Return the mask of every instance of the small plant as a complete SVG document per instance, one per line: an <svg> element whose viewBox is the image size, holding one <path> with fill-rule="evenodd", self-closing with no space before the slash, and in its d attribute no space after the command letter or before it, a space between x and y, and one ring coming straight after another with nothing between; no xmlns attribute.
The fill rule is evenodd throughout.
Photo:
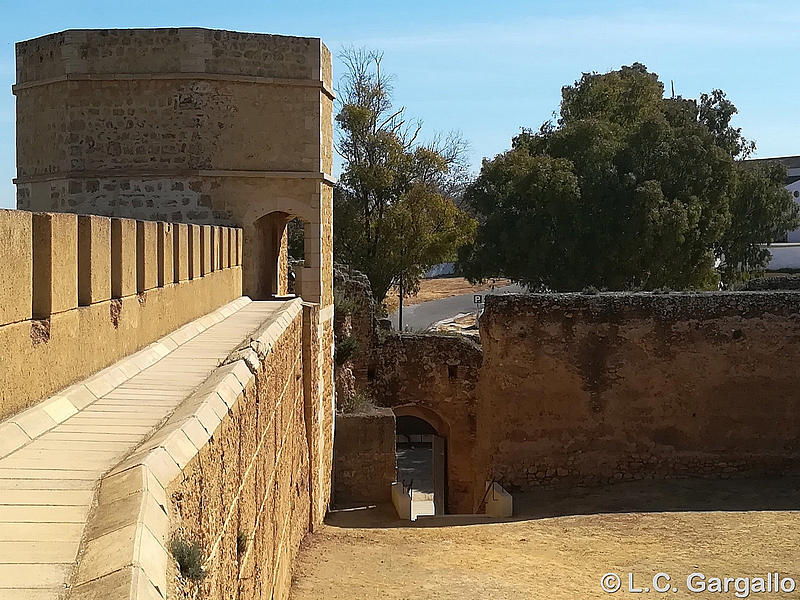
<svg viewBox="0 0 800 600"><path fill-rule="evenodd" d="M361 412L372 406L373 406L373 398L369 393L361 390L356 390L351 397L347 398L341 407L341 412L346 413L356 413Z"/></svg>
<svg viewBox="0 0 800 600"><path fill-rule="evenodd" d="M237 535L237 555L241 555L245 553L247 549L248 541L249 543L249 538L244 531L239 531Z"/></svg>
<svg viewBox="0 0 800 600"><path fill-rule="evenodd" d="M187 542L178 538L173 538L170 544L170 552L178 564L181 576L188 580L199 581L203 579L206 574L202 566L202 552L198 542Z"/></svg>
<svg viewBox="0 0 800 600"><path fill-rule="evenodd" d="M348 298L341 292L337 290L334 290L334 306L337 313L344 315L352 314L358 308L358 304L353 300Z"/></svg>
<svg viewBox="0 0 800 600"><path fill-rule="evenodd" d="M358 340L353 336L345 336L337 340L335 348L335 361L338 366L340 366L344 364L354 356L358 349Z"/></svg>
<svg viewBox="0 0 800 600"><path fill-rule="evenodd" d="M595 286L591 285L590 285L582 289L581 295L599 295L600 291Z"/></svg>

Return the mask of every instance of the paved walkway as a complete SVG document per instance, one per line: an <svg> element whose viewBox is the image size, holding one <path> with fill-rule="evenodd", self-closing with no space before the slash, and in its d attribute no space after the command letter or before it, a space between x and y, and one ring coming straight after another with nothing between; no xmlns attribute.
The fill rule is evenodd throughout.
<svg viewBox="0 0 800 600"><path fill-rule="evenodd" d="M103 394L98 399L19 449L0 460L0 600L56 599L64 591L73 571L83 532L100 479L143 441L153 429L202 383L236 346L283 306L283 302L252 302L188 340L181 336L182 343L155 363Z"/></svg>

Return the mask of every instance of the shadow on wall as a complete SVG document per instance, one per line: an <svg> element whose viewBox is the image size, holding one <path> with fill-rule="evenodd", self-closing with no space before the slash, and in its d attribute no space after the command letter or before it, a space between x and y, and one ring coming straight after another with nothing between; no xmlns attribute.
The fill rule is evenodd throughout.
<svg viewBox="0 0 800 600"><path fill-rule="evenodd" d="M773 478L748 478L721 480L699 479L652 480L624 482L598 487L561 486L556 488L514 493L515 517L503 519L492 519L482 515L469 515L455 520L447 515L440 517L426 517L415 522L399 520L391 504L383 504L371 509L330 514L325 522L330 526L346 528L445 527L477 525L493 522L514 522L580 515L667 512L742 511L800 511L800 476Z"/></svg>

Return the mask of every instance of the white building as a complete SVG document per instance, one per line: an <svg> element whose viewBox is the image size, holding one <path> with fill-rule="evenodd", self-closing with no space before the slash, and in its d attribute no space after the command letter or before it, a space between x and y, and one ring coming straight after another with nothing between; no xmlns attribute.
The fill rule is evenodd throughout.
<svg viewBox="0 0 800 600"><path fill-rule="evenodd" d="M791 269L800 269L800 228L793 231L788 232L785 242L770 244L770 250L772 254L772 258L766 270ZM787 169L787 188L793 196L795 203L800 204L800 156L780 157L748 160L747 163L779 162L785 165Z"/></svg>

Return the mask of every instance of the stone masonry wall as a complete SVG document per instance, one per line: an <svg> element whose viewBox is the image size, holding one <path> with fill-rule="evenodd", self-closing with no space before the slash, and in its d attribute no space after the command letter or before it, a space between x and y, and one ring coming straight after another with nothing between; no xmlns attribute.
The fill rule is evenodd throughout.
<svg viewBox="0 0 800 600"><path fill-rule="evenodd" d="M169 578L178 582L172 592L176 598L237 599L288 598L292 564L304 534L321 522L321 516L313 509L315 477L329 477L330 471L314 457L310 432L308 420L324 422L325 418L318 413L317 397L307 398L304 392L316 384L305 380L307 361L318 348L308 337L309 330L303 323L311 314L302 310L279 334L251 381L209 441L168 490L172 505L173 537L200 543L207 575L199 585L179 578ZM327 507L327 495L322 500Z"/></svg>
<svg viewBox="0 0 800 600"><path fill-rule="evenodd" d="M81 213L130 218L243 227L246 251L242 265L244 292L257 299L271 296L262 283L275 265L265 264L269 252L255 222L275 211L300 218L306 223L306 250L302 295L308 301L332 304L332 128L331 54L319 39L192 28L156 29L69 30L16 44L17 82L13 89L17 99L17 208L29 210Z"/></svg>
<svg viewBox="0 0 800 600"><path fill-rule="evenodd" d="M480 347L471 340L456 336L419 335L400 334L391 336L375 348L373 360L374 377L371 383L371 389L379 405L392 408L397 416L410 415L425 419L436 429L439 435L447 439L447 459L448 513L472 513L472 497L479 492L473 489L475 478L473 450L476 444L477 381L482 358Z"/></svg>
<svg viewBox="0 0 800 600"><path fill-rule="evenodd" d="M691 476L729 476L747 473L778 473L797 469L800 450L800 378L797 366L800 357L800 294L780 292L745 292L659 295L639 294L491 296L480 322L484 358L478 385L476 484L492 477L511 490L561 483L601 484L618 480Z"/></svg>
<svg viewBox="0 0 800 600"><path fill-rule="evenodd" d="M390 409L370 408L362 412L347 414L337 413L336 418L336 434L334 446L334 466L333 501L336 506L342 507L391 501L391 485L396 479L395 416Z"/></svg>
<svg viewBox="0 0 800 600"><path fill-rule="evenodd" d="M340 339L347 336L352 336L357 340L358 348L346 366L352 373L356 387L363 389L367 383L367 375L373 347L376 342L376 325L375 306L369 281L364 274L354 270L349 270L346 266L336 264L334 270L333 284L335 299L338 305L335 316L334 327L336 338Z"/></svg>
<svg viewBox="0 0 800 600"><path fill-rule="evenodd" d="M177 328L242 295L241 229L74 215L0 210L0 277L0 421L55 392L144 347Z"/></svg>

